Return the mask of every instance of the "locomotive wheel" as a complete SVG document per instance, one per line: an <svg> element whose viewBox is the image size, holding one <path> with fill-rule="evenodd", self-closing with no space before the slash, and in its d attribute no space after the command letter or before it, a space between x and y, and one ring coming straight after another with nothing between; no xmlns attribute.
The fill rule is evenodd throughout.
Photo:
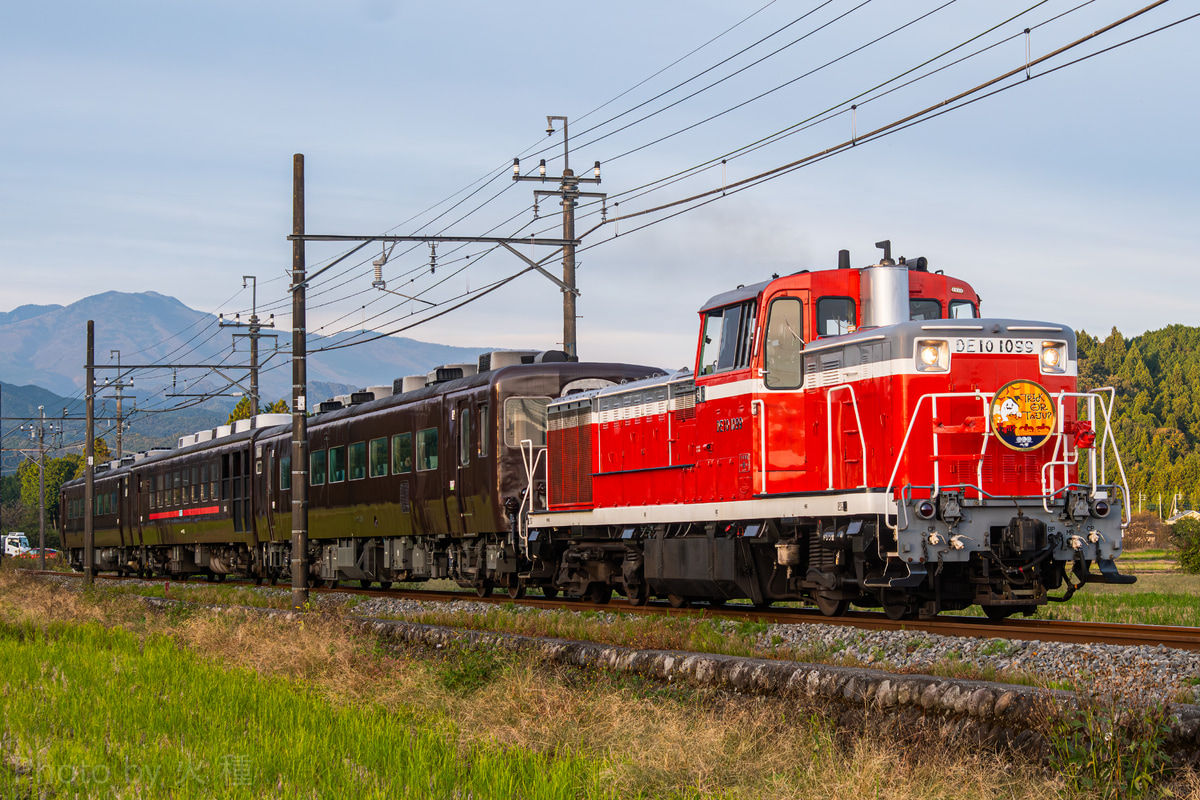
<svg viewBox="0 0 1200 800"><path fill-rule="evenodd" d="M818 591L813 593L813 598L818 608L824 616L831 617L836 617L844 615L850 606L850 600L835 598L828 593L822 591Z"/></svg>
<svg viewBox="0 0 1200 800"><path fill-rule="evenodd" d="M604 584L593 583L589 588L588 593L588 597L593 604L604 605L610 602L612 595L612 588Z"/></svg>
<svg viewBox="0 0 1200 800"><path fill-rule="evenodd" d="M896 621L915 619L918 614L918 608L915 602L901 591L883 589L880 595L882 610L889 619Z"/></svg>
<svg viewBox="0 0 1200 800"><path fill-rule="evenodd" d="M673 608L683 608L689 605L688 599L678 595L670 594L667 597L669 605Z"/></svg>
<svg viewBox="0 0 1200 800"><path fill-rule="evenodd" d="M1007 606L999 606L991 605L989 606L982 606L985 614L989 620L998 621L1017 614L1022 614L1028 616L1036 613L1037 606L1033 605Z"/></svg>
<svg viewBox="0 0 1200 800"><path fill-rule="evenodd" d="M492 596L494 586L491 581L484 581L475 585L475 590L478 597L484 598Z"/></svg>
<svg viewBox="0 0 1200 800"><path fill-rule="evenodd" d="M224 582L227 577L227 573L217 573L214 579L218 582Z"/></svg>
<svg viewBox="0 0 1200 800"><path fill-rule="evenodd" d="M629 605L637 607L644 606L649 598L649 590L647 584L643 583L635 586L625 585L626 598Z"/></svg>

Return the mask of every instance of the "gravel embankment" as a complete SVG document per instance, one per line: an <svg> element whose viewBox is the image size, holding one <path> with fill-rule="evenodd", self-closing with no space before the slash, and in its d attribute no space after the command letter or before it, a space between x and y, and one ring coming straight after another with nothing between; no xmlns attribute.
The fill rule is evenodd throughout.
<svg viewBox="0 0 1200 800"><path fill-rule="evenodd" d="M781 649L791 650L801 658L835 665L860 666L905 673L966 674L973 670L981 677L1003 682L1039 683L1057 688L1074 688L1100 695L1114 694L1125 701L1193 702L1192 693L1200 682L1200 653L1159 646L1125 646L943 636L919 631L870 631L835 625L811 623L771 625L757 637L762 656ZM351 613L359 617L412 619L418 614L451 610L461 613L481 613L495 609L496 605L466 601L449 602L360 596L340 593L313 594L314 606L337 606L354 597L360 600ZM614 605L590 618L595 625L616 621L619 606ZM559 614L580 612L551 611L519 606L509 610L516 614ZM289 589L263 586L251 589L264 595L287 595ZM714 623L735 632L739 623L717 619ZM58 579L68 587L79 585L78 580Z"/></svg>

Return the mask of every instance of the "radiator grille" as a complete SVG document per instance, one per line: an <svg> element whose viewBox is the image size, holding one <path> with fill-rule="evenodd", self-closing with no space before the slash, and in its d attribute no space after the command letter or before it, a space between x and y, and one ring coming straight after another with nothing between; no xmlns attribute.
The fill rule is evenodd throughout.
<svg viewBox="0 0 1200 800"><path fill-rule="evenodd" d="M549 506L590 504L592 500L592 432L590 406L550 414L547 441L550 458L548 474Z"/></svg>

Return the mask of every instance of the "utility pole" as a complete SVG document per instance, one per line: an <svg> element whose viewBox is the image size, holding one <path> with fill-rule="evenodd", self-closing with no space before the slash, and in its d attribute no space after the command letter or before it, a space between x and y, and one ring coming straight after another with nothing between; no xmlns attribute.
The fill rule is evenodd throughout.
<svg viewBox="0 0 1200 800"><path fill-rule="evenodd" d="M116 355L118 375L111 383L106 377L105 382L105 388L111 388L115 391L115 395L105 396L104 399L114 399L116 403L116 416L117 420L116 433L116 460L120 461L123 455L123 431L125 426L123 412L124 389L133 387L132 379L125 381L121 373L120 350L110 350L110 357Z"/></svg>
<svg viewBox="0 0 1200 800"><path fill-rule="evenodd" d="M301 610L308 604L308 467L309 449L306 415L306 288L305 245L304 238L293 238L292 271L293 282L292 337L292 398L291 487L292 497L291 520L292 525L291 550L292 606L294 610ZM305 230L304 201L304 154L295 154L293 165L293 237L303 237Z"/></svg>
<svg viewBox="0 0 1200 800"><path fill-rule="evenodd" d="M219 327L247 328L249 332L245 334L233 333L235 339L243 337L250 339L250 393L251 417L257 415L261 406L261 400L259 388L258 339L264 337L277 338L276 334L264 334L260 332L261 328L274 328L274 314L270 314L270 321L262 324L256 314L256 276L243 276L243 288L247 287L248 280L252 288L252 311L248 323L240 322L240 313L236 314L233 322L224 321L223 313L219 315Z"/></svg>
<svg viewBox="0 0 1200 800"><path fill-rule="evenodd" d="M85 476L84 519L84 552L83 556L84 576L84 586L92 586L94 579L94 430L95 425L94 402L94 320L87 320L87 354L85 388L86 406Z"/></svg>
<svg viewBox="0 0 1200 800"><path fill-rule="evenodd" d="M564 116L547 116L547 135L555 134L554 121L561 121L564 138L564 163L562 175L554 179L560 181L558 191L535 190L535 219L538 197L547 196L560 197L563 217L563 240L568 243L563 246L563 273L562 282L567 288L563 289L563 348L571 360L578 360L577 344L576 273L575 211L579 197L606 199L606 194L579 191L579 183L600 183L600 162L595 161L592 178L576 176L569 166L568 119ZM513 181L546 181L546 160L542 159L539 166L539 175L521 176L519 158L514 158Z"/></svg>

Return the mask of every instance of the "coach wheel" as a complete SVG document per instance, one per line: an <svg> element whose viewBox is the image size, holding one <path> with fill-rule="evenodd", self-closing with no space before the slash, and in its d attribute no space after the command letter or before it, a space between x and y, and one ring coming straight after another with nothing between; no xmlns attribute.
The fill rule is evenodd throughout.
<svg viewBox="0 0 1200 800"><path fill-rule="evenodd" d="M365 589L370 589L373 583L371 580L363 579L359 581L360 588Z"/></svg>
<svg viewBox="0 0 1200 800"><path fill-rule="evenodd" d="M491 597L495 585L490 581L485 580L475 585L475 590L478 597L483 598Z"/></svg>
<svg viewBox="0 0 1200 800"><path fill-rule="evenodd" d="M541 590L545 599L550 600L557 598L559 594L559 590L557 588L550 586L542 586Z"/></svg>
<svg viewBox="0 0 1200 800"><path fill-rule="evenodd" d="M269 586L274 586L278 583L279 575L277 571L271 570L268 575L267 579Z"/></svg>
<svg viewBox="0 0 1200 800"><path fill-rule="evenodd" d="M224 582L227 577L227 573L217 573L214 579L218 582Z"/></svg>
<svg viewBox="0 0 1200 800"><path fill-rule="evenodd" d="M836 617L844 615L848 609L850 604L850 599L845 599L837 598L826 592L818 591L813 594L813 598L818 608L824 616L831 617Z"/></svg>
<svg viewBox="0 0 1200 800"><path fill-rule="evenodd" d="M510 573L506 580L506 588L509 598L515 600L519 600L525 598L526 588L524 581L520 579L516 573Z"/></svg>
<svg viewBox="0 0 1200 800"><path fill-rule="evenodd" d="M683 608L688 606L689 602L687 598L673 594L669 594L667 598L669 605L673 608Z"/></svg>
<svg viewBox="0 0 1200 800"><path fill-rule="evenodd" d="M610 602L612 595L612 588L606 584L594 583L589 587L588 593L588 597L593 604L604 605Z"/></svg>
<svg viewBox="0 0 1200 800"><path fill-rule="evenodd" d="M918 607L914 600L902 592L895 590L883 589L880 595L882 610L889 619L896 621L915 619L918 613Z"/></svg>
<svg viewBox="0 0 1200 800"><path fill-rule="evenodd" d="M261 574L254 576L254 586L261 586L264 580L263 576Z"/></svg>
<svg viewBox="0 0 1200 800"><path fill-rule="evenodd" d="M315 576L310 573L306 582L308 588L319 588L324 586L324 581L320 576Z"/></svg>
<svg viewBox="0 0 1200 800"><path fill-rule="evenodd" d="M393 585L394 585L392 581L380 581L380 590L387 590L391 589Z"/></svg>
<svg viewBox="0 0 1200 800"><path fill-rule="evenodd" d="M637 585L625 585L626 598L629 605L637 607L644 606L648 600L649 596L648 584L642 583Z"/></svg>

